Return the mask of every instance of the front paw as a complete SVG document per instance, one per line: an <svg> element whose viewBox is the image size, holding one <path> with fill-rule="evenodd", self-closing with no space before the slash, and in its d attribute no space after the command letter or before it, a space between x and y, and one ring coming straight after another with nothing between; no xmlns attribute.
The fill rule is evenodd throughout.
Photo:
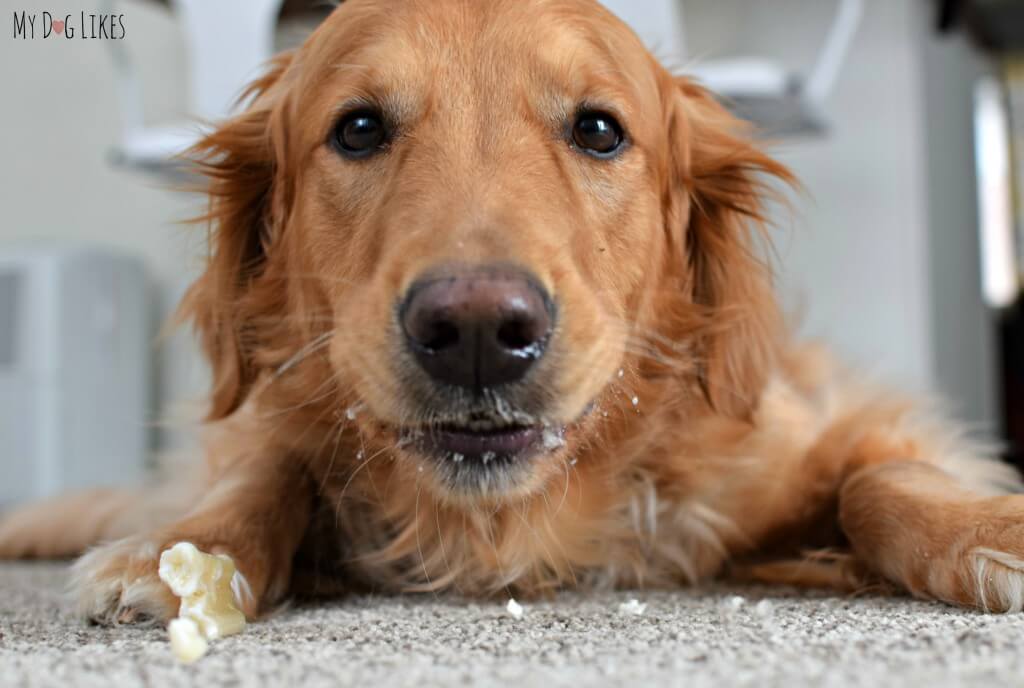
<svg viewBox="0 0 1024 688"><path fill-rule="evenodd" d="M77 598L79 613L88 620L105 625L128 623L165 623L178 614L179 601L157 575L162 542L141 537L131 537L92 549L76 561L72 569L71 592Z"/></svg>
<svg viewBox="0 0 1024 688"><path fill-rule="evenodd" d="M170 537L164 533L148 537L134 536L91 550L74 564L71 585L72 592L77 597L80 613L89 620L106 625L129 623L165 623L179 614L181 601L159 575L161 553L182 542L190 542L206 553L228 555L237 567L230 583L235 605L250 619L258 616L260 599L241 570L250 562L241 562L230 548L203 542L202 539L184 536ZM260 584L257 592L266 588Z"/></svg>
<svg viewBox="0 0 1024 688"><path fill-rule="evenodd" d="M1024 496L1008 496L985 500L974 521L975 526L963 559L964 563L962 576L973 605L985 611L996 612L1024 612Z"/></svg>

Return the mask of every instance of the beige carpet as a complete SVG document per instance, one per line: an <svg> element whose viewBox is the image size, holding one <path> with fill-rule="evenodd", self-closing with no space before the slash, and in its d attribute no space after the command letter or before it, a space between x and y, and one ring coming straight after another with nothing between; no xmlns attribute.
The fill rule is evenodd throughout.
<svg viewBox="0 0 1024 688"><path fill-rule="evenodd" d="M562 596L550 602L527 605L523 619L511 618L500 603L482 604L443 598L354 598L323 606L294 609L215 645L211 653L194 667L182 667L171 657L163 629L87 627L74 620L62 592L67 568L56 564L0 564L0 686L149 686L283 686L287 688L494 685L582 688L586 686L885 686L1024 686L1024 616L988 616L905 599L849 599L760 589ZM642 616L623 615L617 606L634 596L649 605Z"/></svg>

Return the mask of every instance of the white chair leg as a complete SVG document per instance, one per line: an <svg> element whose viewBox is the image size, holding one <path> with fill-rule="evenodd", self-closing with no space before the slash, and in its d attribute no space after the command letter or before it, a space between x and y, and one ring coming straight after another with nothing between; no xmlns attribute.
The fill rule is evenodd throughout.
<svg viewBox="0 0 1024 688"><path fill-rule="evenodd" d="M260 67L273 55L274 29L283 0L173 0L174 8L181 18L188 47L191 100L191 114L207 120L216 120L226 115L246 84L258 75Z"/></svg>

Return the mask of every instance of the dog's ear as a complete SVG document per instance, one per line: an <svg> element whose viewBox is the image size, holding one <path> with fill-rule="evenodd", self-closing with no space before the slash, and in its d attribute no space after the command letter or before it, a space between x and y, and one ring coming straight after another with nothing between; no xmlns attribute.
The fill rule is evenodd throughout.
<svg viewBox="0 0 1024 688"><path fill-rule="evenodd" d="M179 310L179 318L192 321L211 366L213 380L208 418L212 420L225 417L238 408L255 381L256 371L253 359L256 315L267 308L250 292L265 270L268 251L281 217L281 193L275 187L280 142L274 139L279 134L284 86L281 82L291 58L286 54L275 58L266 74L252 84L242 97L252 99L246 111L224 123L193 147L187 157L196 162L207 181L203 189L209 195L208 211L195 220L208 226L208 259L204 272L190 288Z"/></svg>
<svg viewBox="0 0 1024 688"><path fill-rule="evenodd" d="M772 194L771 179L794 183L793 174L762 151L750 136L749 126L732 116L710 93L686 79L674 79L669 87L667 118L672 147L667 198L671 198L667 222L675 254L682 253L681 280L687 294L691 316L697 315L696 348L699 381L705 397L717 411L738 417L749 417L775 360L783 333L782 320L773 294L771 269L760 254L765 201Z"/></svg>

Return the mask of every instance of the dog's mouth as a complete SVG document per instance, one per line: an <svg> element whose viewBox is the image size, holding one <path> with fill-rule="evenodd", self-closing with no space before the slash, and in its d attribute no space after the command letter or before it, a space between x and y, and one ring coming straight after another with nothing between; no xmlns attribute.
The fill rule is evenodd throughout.
<svg viewBox="0 0 1024 688"><path fill-rule="evenodd" d="M409 443L421 453L433 459L458 465L486 467L502 465L524 460L544 452L552 451L564 445L565 427L534 423L510 422L481 418L471 418L463 421L441 423L413 429L408 429L403 432Z"/></svg>
<svg viewBox="0 0 1024 688"><path fill-rule="evenodd" d="M402 454L450 498L476 499L481 497L500 498L526 494L538 487L560 461L575 465L574 449L570 437L595 405L590 404L579 418L568 423L530 412L503 402L450 411L420 424L396 427Z"/></svg>

